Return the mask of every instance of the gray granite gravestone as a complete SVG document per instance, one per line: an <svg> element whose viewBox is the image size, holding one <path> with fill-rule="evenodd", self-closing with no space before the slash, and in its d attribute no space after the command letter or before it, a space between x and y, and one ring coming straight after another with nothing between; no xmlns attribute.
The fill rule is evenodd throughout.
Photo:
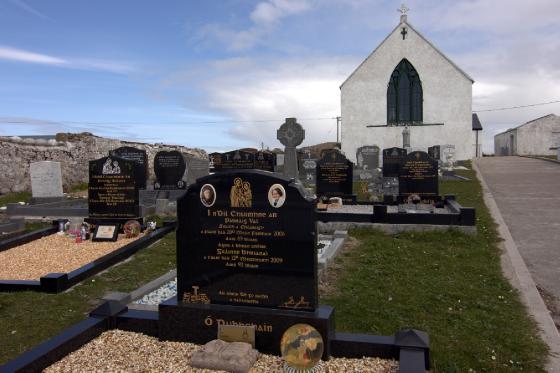
<svg viewBox="0 0 560 373"><path fill-rule="evenodd" d="M194 184L198 178L209 175L209 161L205 159L198 158L190 155L183 155L186 161L187 175L187 185Z"/></svg>
<svg viewBox="0 0 560 373"><path fill-rule="evenodd" d="M32 198L59 198L63 197L62 175L60 162L48 161L42 161L38 162L30 163L30 172L32 192Z"/></svg>
<svg viewBox="0 0 560 373"><path fill-rule="evenodd" d="M298 165L296 147L302 143L305 138L305 132L303 128L296 120L296 118L286 118L285 123L277 130L277 139L285 146L284 159L284 176L291 178L298 178Z"/></svg>

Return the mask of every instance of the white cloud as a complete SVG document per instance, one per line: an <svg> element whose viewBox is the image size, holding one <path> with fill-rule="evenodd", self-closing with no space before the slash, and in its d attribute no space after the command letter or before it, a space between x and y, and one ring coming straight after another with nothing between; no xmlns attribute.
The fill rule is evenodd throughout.
<svg viewBox="0 0 560 373"><path fill-rule="evenodd" d="M257 24L271 24L276 22L282 18L293 14L297 14L309 10L311 6L307 1L297 0L271 0L258 3L257 5L250 15L251 19Z"/></svg>
<svg viewBox="0 0 560 373"><path fill-rule="evenodd" d="M244 51L252 48L259 44L265 36L274 31L277 27L280 20L285 17L302 13L308 11L311 7L310 2L303 0L266 0L258 3L253 10L250 15L252 22L251 26L242 30L237 30L228 25L213 23L207 24L200 28L192 40L195 42L201 42L208 43L217 42L224 45L227 50L234 51Z"/></svg>
<svg viewBox="0 0 560 373"><path fill-rule="evenodd" d="M67 65L69 62L63 59L43 54L36 53L14 48L4 46L0 46L0 59L32 63L52 65Z"/></svg>
<svg viewBox="0 0 560 373"><path fill-rule="evenodd" d="M0 46L0 60L14 61L28 63L48 65L74 69L105 71L122 74L129 73L135 70L132 66L122 63L111 61L94 59L80 58L64 58L43 54L6 46Z"/></svg>

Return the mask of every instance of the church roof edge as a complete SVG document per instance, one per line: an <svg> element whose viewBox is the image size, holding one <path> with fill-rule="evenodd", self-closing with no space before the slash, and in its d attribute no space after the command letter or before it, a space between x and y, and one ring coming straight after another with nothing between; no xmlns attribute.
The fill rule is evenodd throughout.
<svg viewBox="0 0 560 373"><path fill-rule="evenodd" d="M391 31L382 41L352 72L344 81L339 87L340 90L344 84L353 76L368 59L376 53L376 52L397 29L403 25L410 27L416 33L438 53L445 59L458 71L473 83L475 82L474 79L458 66L421 33L407 21L406 17L395 27Z"/></svg>

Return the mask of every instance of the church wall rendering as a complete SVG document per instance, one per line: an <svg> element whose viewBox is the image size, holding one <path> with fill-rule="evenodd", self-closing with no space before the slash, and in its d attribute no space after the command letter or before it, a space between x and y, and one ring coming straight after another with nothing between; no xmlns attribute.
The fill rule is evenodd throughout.
<svg viewBox="0 0 560 373"><path fill-rule="evenodd" d="M410 62L418 74L423 89L422 126L410 126L410 147L426 149L431 146L449 144L455 145L457 160L472 159L475 154L475 135L472 129L472 79L447 58L409 24L403 15L401 22L379 46L349 77L341 86L342 149L346 156L355 161L356 148L365 145L375 145L384 148L403 145L402 136L403 126L395 126L367 128L366 125L383 126L388 124L387 92L389 80L397 65L404 59ZM403 27L406 31L403 36Z"/></svg>

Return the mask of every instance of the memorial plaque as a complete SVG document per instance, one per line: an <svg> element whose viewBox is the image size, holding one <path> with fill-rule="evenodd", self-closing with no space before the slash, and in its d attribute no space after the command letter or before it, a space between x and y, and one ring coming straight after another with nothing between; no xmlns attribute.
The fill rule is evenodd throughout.
<svg viewBox="0 0 560 373"><path fill-rule="evenodd" d="M275 155L272 153L262 151L258 151L254 156L254 169L258 169L266 171L274 172L275 170Z"/></svg>
<svg viewBox="0 0 560 373"><path fill-rule="evenodd" d="M324 152L323 157L317 162L316 175L317 196L325 196L329 197L340 196L347 196L352 195L353 169L353 164L345 156L335 149Z"/></svg>
<svg viewBox="0 0 560 373"><path fill-rule="evenodd" d="M268 308L311 311L318 306L315 207L312 199L308 198L301 184L258 170L218 173L202 178L189 187L185 196L178 201L177 259L178 300L185 304L197 303L263 307Z"/></svg>
<svg viewBox="0 0 560 373"><path fill-rule="evenodd" d="M156 189L183 189L186 187L186 183L184 179L186 168L185 160L182 153L178 151L160 151L155 155L154 162L154 171L156 175L156 183L154 187Z"/></svg>
<svg viewBox="0 0 560 373"><path fill-rule="evenodd" d="M89 162L89 175L88 198L89 216L92 218L104 218L108 219L121 218L134 218L138 216L138 208L139 194L135 179L135 170L137 167L137 163L117 157L106 157Z"/></svg>
<svg viewBox="0 0 560 373"><path fill-rule="evenodd" d="M206 176L209 174L209 161L205 159L198 158L190 155L186 155L185 158L186 162L187 174L187 184L194 184L198 178Z"/></svg>
<svg viewBox="0 0 560 373"><path fill-rule="evenodd" d="M401 171L399 177L399 195L405 197L412 195L417 195L424 199L432 199L439 195L438 184L438 165L437 161L430 157L426 152L417 151L409 154L406 158L401 167Z"/></svg>
<svg viewBox="0 0 560 373"><path fill-rule="evenodd" d="M405 159L406 159L407 153L406 149L395 147L391 148L385 149L383 151L383 177L399 177L400 168Z"/></svg>
<svg viewBox="0 0 560 373"><path fill-rule="evenodd" d="M375 146L363 146L357 149L356 154L356 168L360 169L369 170L376 170L379 166L379 151L380 151L379 147L374 145Z"/></svg>
<svg viewBox="0 0 560 373"><path fill-rule="evenodd" d="M134 161L140 165L136 172L136 184L139 189L146 189L146 182L148 178L148 159L146 151L132 147L124 146L125 147L120 147L111 151L109 155L112 156L116 156L128 160Z"/></svg>
<svg viewBox="0 0 560 373"><path fill-rule="evenodd" d="M438 145L434 145L436 146L429 147L428 150L428 155L434 159L434 160L439 161L441 157L441 147Z"/></svg>
<svg viewBox="0 0 560 373"><path fill-rule="evenodd" d="M42 161L38 162L30 163L30 172L32 195L35 198L63 197L63 191L61 167L60 162L48 161Z"/></svg>

